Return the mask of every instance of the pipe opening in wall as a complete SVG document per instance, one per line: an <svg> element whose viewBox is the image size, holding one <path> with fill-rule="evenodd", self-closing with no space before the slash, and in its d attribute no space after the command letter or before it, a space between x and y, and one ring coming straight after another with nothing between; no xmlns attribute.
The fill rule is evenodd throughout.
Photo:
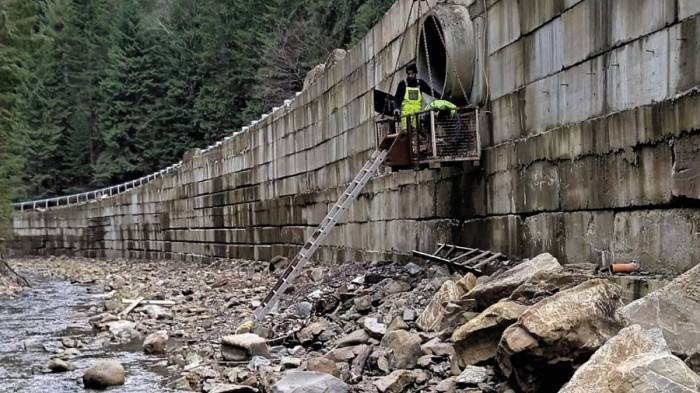
<svg viewBox="0 0 700 393"><path fill-rule="evenodd" d="M417 64L419 77L430 85L432 81L432 87L435 91L443 95L446 81L447 61L446 49L443 43L444 32L439 20L434 15L430 15L424 20L418 44L419 46ZM428 59L430 63L430 70L428 66Z"/></svg>
<svg viewBox="0 0 700 393"><path fill-rule="evenodd" d="M468 104L475 74L476 57L474 27L467 8L461 5L453 4L439 4L432 8L430 14L426 15L421 24L421 31L418 44L416 60L420 78L429 83L431 78L428 69L428 59L430 62L433 88L447 99L459 105Z"/></svg>

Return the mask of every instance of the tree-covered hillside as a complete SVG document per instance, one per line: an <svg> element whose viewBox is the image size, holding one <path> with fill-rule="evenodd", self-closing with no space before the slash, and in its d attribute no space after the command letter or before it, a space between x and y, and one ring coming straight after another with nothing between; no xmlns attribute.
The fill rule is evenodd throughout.
<svg viewBox="0 0 700 393"><path fill-rule="evenodd" d="M393 0L136 0L0 0L0 206L11 199L37 198L77 192L138 177L177 161L186 149L209 144L234 131L300 89L307 71L324 60L334 48L347 48L362 37L391 5ZM8 213L0 207L0 217Z"/></svg>

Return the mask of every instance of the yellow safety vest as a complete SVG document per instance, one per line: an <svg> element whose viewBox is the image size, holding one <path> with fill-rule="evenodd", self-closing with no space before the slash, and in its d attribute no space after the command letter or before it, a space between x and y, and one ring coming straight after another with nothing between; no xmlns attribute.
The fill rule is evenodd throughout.
<svg viewBox="0 0 700 393"><path fill-rule="evenodd" d="M423 97L420 88L420 84L416 87L409 87L407 80L406 83L405 95L402 102L401 115L402 113L401 125L402 129L407 129L407 116L417 113L422 111L423 105ZM411 116L411 125L414 129L417 124L415 116Z"/></svg>

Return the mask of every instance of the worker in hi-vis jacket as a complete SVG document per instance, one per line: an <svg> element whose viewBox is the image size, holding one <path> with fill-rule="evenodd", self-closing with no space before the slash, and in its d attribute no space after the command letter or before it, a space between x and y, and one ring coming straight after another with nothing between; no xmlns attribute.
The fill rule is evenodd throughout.
<svg viewBox="0 0 700 393"><path fill-rule="evenodd" d="M401 116L401 129L407 129L407 117L411 115L422 111L424 106L423 93L429 94L434 94L436 99L440 99L441 95L437 92L431 92L430 86L424 81L417 78L417 68L414 62L406 66L406 80L400 82L397 88L395 96L395 104L394 116ZM410 123L414 129L416 126L416 117L412 115Z"/></svg>

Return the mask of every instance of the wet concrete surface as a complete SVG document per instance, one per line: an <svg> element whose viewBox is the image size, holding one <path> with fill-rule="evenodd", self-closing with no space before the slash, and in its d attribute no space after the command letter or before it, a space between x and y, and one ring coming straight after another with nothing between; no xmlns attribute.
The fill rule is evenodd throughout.
<svg viewBox="0 0 700 393"><path fill-rule="evenodd" d="M172 391L162 387L166 374L165 357L147 356L142 352L140 343L104 347L95 343L95 334L88 321L88 309L100 300L88 292L89 287L75 284L65 281L25 275L33 287L13 298L0 296L0 392L49 392L56 393L89 391L82 387L82 374L99 359L113 359L123 363L127 373L125 385L108 389L109 392L163 392ZM60 339L64 337L71 337L83 343L79 350L82 355L70 360L76 367L73 371L61 373L49 373L45 366L49 359L64 349Z"/></svg>

